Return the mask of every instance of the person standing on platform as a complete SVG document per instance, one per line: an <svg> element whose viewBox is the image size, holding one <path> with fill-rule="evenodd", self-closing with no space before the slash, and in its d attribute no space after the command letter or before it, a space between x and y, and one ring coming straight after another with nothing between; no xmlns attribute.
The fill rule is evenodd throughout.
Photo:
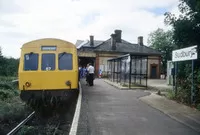
<svg viewBox="0 0 200 135"><path fill-rule="evenodd" d="M102 76L102 71L103 70L99 69L99 78L103 77Z"/></svg>
<svg viewBox="0 0 200 135"><path fill-rule="evenodd" d="M79 67L79 73L78 71L79 74L79 78L78 76L80 82L81 77L81 67Z"/></svg>
<svg viewBox="0 0 200 135"><path fill-rule="evenodd" d="M86 76L86 67L84 67L83 70L83 78L87 77Z"/></svg>
<svg viewBox="0 0 200 135"><path fill-rule="evenodd" d="M89 78L88 80L89 76L89 71L88 73L89 64L87 64L86 71L86 85L89 85Z"/></svg>
<svg viewBox="0 0 200 135"><path fill-rule="evenodd" d="M82 66L81 68L81 78L85 78L83 76L84 71L83 73L83 69L84 70Z"/></svg>
<svg viewBox="0 0 200 135"><path fill-rule="evenodd" d="M90 65L89 63L88 71L89 75L88 76L88 82L90 86L91 86L95 85L93 84L94 78L94 68L91 63Z"/></svg>

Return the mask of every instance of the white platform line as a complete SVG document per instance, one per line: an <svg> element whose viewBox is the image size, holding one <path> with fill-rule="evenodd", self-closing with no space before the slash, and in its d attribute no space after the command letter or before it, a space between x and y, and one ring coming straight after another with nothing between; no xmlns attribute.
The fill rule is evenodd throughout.
<svg viewBox="0 0 200 135"><path fill-rule="evenodd" d="M82 88L80 82L79 83L79 93L78 100L76 106L76 108L73 120L69 134L70 135L76 135L77 131L79 118L80 116L81 103L82 97Z"/></svg>

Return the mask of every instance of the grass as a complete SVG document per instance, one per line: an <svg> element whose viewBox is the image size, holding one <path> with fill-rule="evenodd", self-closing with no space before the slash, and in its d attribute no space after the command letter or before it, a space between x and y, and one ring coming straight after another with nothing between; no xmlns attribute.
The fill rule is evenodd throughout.
<svg viewBox="0 0 200 135"><path fill-rule="evenodd" d="M176 93L172 90L167 90L167 92L166 96L168 99L175 100L176 99L175 94Z"/></svg>
<svg viewBox="0 0 200 135"><path fill-rule="evenodd" d="M13 126L16 126L16 124L26 117L30 112L31 110L20 100L19 95L19 91L17 90L17 86L11 82L13 80L17 78L15 77L0 77L0 134L5 134L9 132Z"/></svg>
<svg viewBox="0 0 200 135"><path fill-rule="evenodd" d="M164 96L169 99L171 100L175 100L176 99L175 94L175 92L171 89L167 89L165 90L161 90L163 91L159 90L157 91L157 95Z"/></svg>

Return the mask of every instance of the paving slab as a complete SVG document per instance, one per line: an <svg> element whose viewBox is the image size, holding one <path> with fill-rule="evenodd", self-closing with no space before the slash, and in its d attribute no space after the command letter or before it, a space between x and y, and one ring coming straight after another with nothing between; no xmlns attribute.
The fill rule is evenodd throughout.
<svg viewBox="0 0 200 135"><path fill-rule="evenodd" d="M172 100L170 100L164 97L160 96L155 93L151 93L151 95L143 97L140 98L140 100L144 102L157 109L166 114L172 118L182 123L199 132L200 135L200 111L197 110L197 109L186 106L187 105L180 104Z"/></svg>
<svg viewBox="0 0 200 135"><path fill-rule="evenodd" d="M165 79L148 79L147 83L148 87L152 89L165 91L168 90L173 89L173 86L171 86L167 84L167 80Z"/></svg>
<svg viewBox="0 0 200 135"><path fill-rule="evenodd" d="M168 85L167 84L167 80L163 79L148 79L147 83L148 85L147 89L146 87L134 87L131 89L140 89L145 90L145 89L147 90L156 91L160 90L162 91L166 91L172 89L173 89L173 87ZM105 82L119 89L124 90L129 90L129 89L128 87L124 87L119 84L120 83L113 82L108 79L103 79Z"/></svg>
<svg viewBox="0 0 200 135"><path fill-rule="evenodd" d="M94 86L90 87L85 85L85 80L81 80L82 88L82 100L80 116L77 134L80 135L199 135L199 133L191 128L171 118L167 115L156 109L141 101L140 98L151 94L149 92L145 92L141 90L120 90L106 83L101 79L95 79Z"/></svg>

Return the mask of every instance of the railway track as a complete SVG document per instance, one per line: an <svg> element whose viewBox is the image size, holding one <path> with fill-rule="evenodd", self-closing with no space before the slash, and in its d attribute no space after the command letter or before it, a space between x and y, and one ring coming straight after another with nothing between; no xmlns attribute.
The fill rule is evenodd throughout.
<svg viewBox="0 0 200 135"><path fill-rule="evenodd" d="M23 125L24 125L29 121L32 119L35 114L35 111L33 112L29 115L27 116L29 117L27 117L14 128L6 135L13 135L17 133Z"/></svg>
<svg viewBox="0 0 200 135"><path fill-rule="evenodd" d="M41 114L40 112L35 111L31 113L28 117L21 122L6 135L13 135L18 134L22 132L24 133L24 131L30 133L31 131L31 130L34 131L30 134L45 134L60 135L69 134L70 129L72 122L75 109L76 102L74 101L70 103L70 104L55 110L50 112L45 112L45 114ZM31 127L31 128L27 130L26 129L26 127Z"/></svg>
<svg viewBox="0 0 200 135"><path fill-rule="evenodd" d="M59 107L55 109L51 110L34 111L31 113L22 121L8 133L6 134L9 135L15 135L25 131L25 132L29 132L33 130L35 130L31 133L36 134L38 133L47 134L49 133L53 135L61 134L59 135L69 134L72 122L77 100L78 95L73 95L75 96L70 99L70 102L63 103L64 106ZM31 127L32 128L28 129L29 131L26 130L27 127Z"/></svg>
<svg viewBox="0 0 200 135"><path fill-rule="evenodd" d="M38 118L35 111L33 112L32 113L27 116L29 117L27 117L15 127L8 133L6 134L9 135L14 135L18 133L22 127L26 125L30 126L31 125L35 126L32 122L33 121L31 121L34 116L35 116L35 117L37 120L36 120L39 126L44 127L45 127L45 124L41 124L41 121L39 121L38 122ZM55 123L51 123L51 126L54 126L54 129L52 133L54 135L58 134L58 133L60 129L59 129L63 124L62 115L60 115L59 118L55 119L57 120L54 119ZM30 123L28 124L26 123L31 122L31 124Z"/></svg>

